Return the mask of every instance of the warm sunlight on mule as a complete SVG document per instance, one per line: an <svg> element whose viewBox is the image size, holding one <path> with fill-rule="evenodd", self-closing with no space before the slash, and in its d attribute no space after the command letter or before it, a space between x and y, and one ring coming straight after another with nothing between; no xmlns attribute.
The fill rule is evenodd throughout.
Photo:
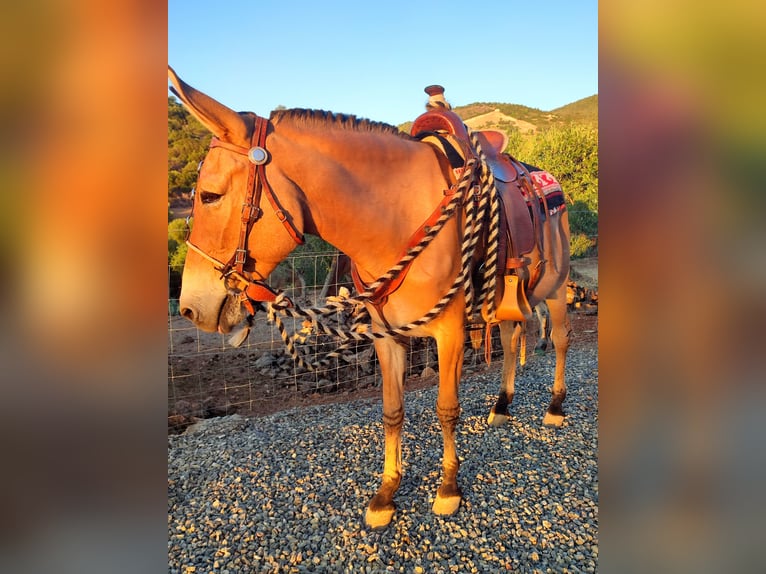
<svg viewBox="0 0 766 574"><path fill-rule="evenodd" d="M238 113L184 83L170 70L172 89L192 114L216 135L199 173L193 208L194 221L182 283L180 306L182 315L206 331L232 332L264 306L285 302L263 282L308 233L321 237L349 256L356 285L371 316L372 334L382 373L385 456L382 485L368 505L366 523L375 529L389 524L395 511L394 497L402 478L402 435L407 337L434 337L438 347L439 383L436 411L443 433L443 474L433 507L434 513L448 515L458 510L462 494L457 482L459 464L454 431L460 414L458 394L467 319L499 322L505 354L499 397L488 418L497 426L509 419L508 406L513 399L516 356L522 322L531 317L531 307L544 300L549 308L556 362L553 397L543 423L561 426L566 389L564 374L570 331L566 311L566 284L569 268L569 232L567 211L562 199L556 205L527 170L503 152L506 141L496 132L468 132L449 106L437 106L414 121L412 137L391 126L327 112L302 110L274 111L268 119L249 113ZM444 92L431 85L429 95Z"/></svg>

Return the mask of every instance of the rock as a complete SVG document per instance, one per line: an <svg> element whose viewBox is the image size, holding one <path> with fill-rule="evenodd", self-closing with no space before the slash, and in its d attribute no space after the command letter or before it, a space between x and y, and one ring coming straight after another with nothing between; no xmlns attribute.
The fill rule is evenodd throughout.
<svg viewBox="0 0 766 574"><path fill-rule="evenodd" d="M257 369L264 369L269 367L276 363L276 358L269 353L265 353L254 362L253 366Z"/></svg>
<svg viewBox="0 0 766 574"><path fill-rule="evenodd" d="M432 368L431 367L427 367L425 368L424 368L420 375L421 380L422 379L426 379L430 378L435 377L437 376L437 372Z"/></svg>

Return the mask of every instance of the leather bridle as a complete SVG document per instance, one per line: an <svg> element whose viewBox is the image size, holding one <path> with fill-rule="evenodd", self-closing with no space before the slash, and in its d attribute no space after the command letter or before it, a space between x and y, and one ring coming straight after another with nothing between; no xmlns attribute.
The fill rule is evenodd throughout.
<svg viewBox="0 0 766 574"><path fill-rule="evenodd" d="M246 195L242 206L240 231L238 245L229 261L224 263L213 257L190 241L186 241L188 247L212 263L227 283L227 287L239 292L240 300L250 314L255 315L254 302L274 302L278 294L262 280L256 279L244 268L248 258L248 238L253 225L264 215L260 205L262 195L266 196L275 213L293 240L299 245L305 242L303 235L295 226L290 216L281 206L266 177L265 167L271 158L265 147L268 124L268 120L248 112L247 116L253 118L253 129L249 149L213 137L210 144L210 149L218 147L249 158L249 164Z"/></svg>

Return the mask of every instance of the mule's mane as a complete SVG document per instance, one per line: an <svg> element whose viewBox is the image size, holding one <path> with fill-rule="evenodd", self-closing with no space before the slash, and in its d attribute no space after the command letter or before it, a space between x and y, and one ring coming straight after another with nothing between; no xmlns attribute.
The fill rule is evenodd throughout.
<svg viewBox="0 0 766 574"><path fill-rule="evenodd" d="M361 132L381 133L394 135L408 139L411 137L392 125L357 117L353 115L337 113L321 110L297 109L275 110L271 112L270 119L275 125L284 121L308 127L336 128Z"/></svg>

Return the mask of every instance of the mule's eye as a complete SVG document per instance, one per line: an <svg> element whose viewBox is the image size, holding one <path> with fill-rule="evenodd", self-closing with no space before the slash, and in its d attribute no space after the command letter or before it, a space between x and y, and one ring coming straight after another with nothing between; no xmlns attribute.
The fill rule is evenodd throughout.
<svg viewBox="0 0 766 574"><path fill-rule="evenodd" d="M203 204L208 204L213 203L219 200L223 195L210 192L206 191L202 191L200 194L200 199Z"/></svg>

